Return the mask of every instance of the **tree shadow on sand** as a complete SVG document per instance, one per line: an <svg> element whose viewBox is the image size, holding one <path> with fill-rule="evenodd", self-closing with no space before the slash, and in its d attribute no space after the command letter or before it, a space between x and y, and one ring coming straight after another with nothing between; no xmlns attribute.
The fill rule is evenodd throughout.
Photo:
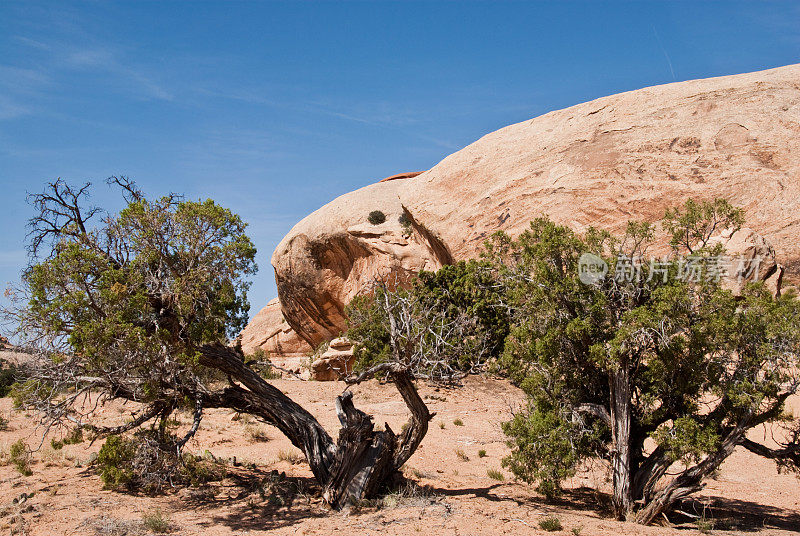
<svg viewBox="0 0 800 536"><path fill-rule="evenodd" d="M196 490L180 499L182 508L205 509L225 507L224 513L215 513L203 524L207 526L224 525L235 531L260 530L269 530L293 525L308 519L327 516L329 511L320 498L321 490L315 480L309 477L290 477L276 471L253 470L231 474L227 483Z"/></svg>
<svg viewBox="0 0 800 536"><path fill-rule="evenodd" d="M686 500L674 511L668 514L667 522L675 528L698 531L698 520L702 520L714 529L757 533L764 530L777 529L800 533L800 512L747 501L718 497L705 497ZM534 506L546 512L557 513L558 510L593 514L600 518L611 518L611 499L609 495L587 487L564 490L559 497L550 499L538 496L522 497L515 497L498 490L503 488L502 482L485 487L452 489L434 488L434 492L451 497L476 497L496 502L513 502L520 506Z"/></svg>
<svg viewBox="0 0 800 536"><path fill-rule="evenodd" d="M693 498L686 500L668 517L673 524L682 524L676 528L688 528L696 531L698 518L707 523L716 530L725 530L756 533L763 530L776 529L792 532L800 533L800 511L790 510L743 500L726 498L717 496Z"/></svg>
<svg viewBox="0 0 800 536"><path fill-rule="evenodd" d="M321 490L315 480L309 477L287 477L283 472L254 470L229 475L227 484L213 486L214 495L204 495L202 489L179 499L182 506L197 509L225 507L225 513L212 514L204 524L208 526L219 524L229 527L232 531L268 530L291 526L309 519L328 517L331 513L320 498ZM752 502L713 496L687 499L663 521L680 530L698 531L698 519L703 521L715 530L725 530L754 533L770 529L777 529L800 533L800 512ZM564 490L560 497L549 499L544 496L515 494L505 483L496 483L482 487L469 487L453 489L424 486L432 495L450 498L473 497L495 502L512 502L519 506L535 507L545 512L555 514L566 511L610 519L610 496L587 487Z"/></svg>
<svg viewBox="0 0 800 536"><path fill-rule="evenodd" d="M513 502L520 506L529 506L534 505L545 510L560 508L581 512L593 512L601 516L607 515L610 511L610 496L585 487L564 490L559 497L549 498L541 496L514 497L504 492L497 492L497 488L503 488L505 483L497 483L485 487L475 488L463 488L455 489L433 488L434 492L445 496L458 497L473 496L495 502Z"/></svg>

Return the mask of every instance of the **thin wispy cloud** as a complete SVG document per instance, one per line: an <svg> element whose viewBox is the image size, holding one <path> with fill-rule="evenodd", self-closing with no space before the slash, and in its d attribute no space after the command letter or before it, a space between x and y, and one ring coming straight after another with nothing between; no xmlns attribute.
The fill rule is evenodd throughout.
<svg viewBox="0 0 800 536"><path fill-rule="evenodd" d="M657 42L667 62L673 81L677 80L670 56L667 52L661 41L657 31L654 24L652 28Z"/></svg>
<svg viewBox="0 0 800 536"><path fill-rule="evenodd" d="M23 68L4 64L0 64L0 120L13 119L33 113L36 107L31 104L32 99L42 94L42 90L50 84L50 78L44 73L35 69Z"/></svg>
<svg viewBox="0 0 800 536"><path fill-rule="evenodd" d="M20 104L0 94L0 120L5 120L12 119L27 115L31 112L30 108L22 104Z"/></svg>
<svg viewBox="0 0 800 536"><path fill-rule="evenodd" d="M175 98L173 93L157 82L154 75L150 74L146 68L135 65L131 61L126 60L123 53L101 45L90 48L77 48L66 46L53 47L50 49L53 55L53 70L92 72L98 75L110 75L127 85L132 83L131 88L138 94L155 99L171 101Z"/></svg>
<svg viewBox="0 0 800 536"><path fill-rule="evenodd" d="M143 68L134 66L123 59L123 53L104 47L97 47L93 48L87 48L67 50L60 63L67 67L81 70L114 75L126 82L132 82L136 88L143 91L146 96L162 100L174 100L174 94L155 81L154 77Z"/></svg>
<svg viewBox="0 0 800 536"><path fill-rule="evenodd" d="M401 109L397 104L385 101L360 102L357 109L321 100L300 99L292 100L264 96L270 93L270 89L250 90L243 90L239 88L229 91L198 88L196 92L207 97L227 99L299 114L325 116L352 123L401 132L410 136L451 150L458 147L455 143L426 135L419 130L427 123L431 123L430 114L422 110Z"/></svg>
<svg viewBox="0 0 800 536"><path fill-rule="evenodd" d="M98 83L107 86L114 92L126 94L130 97L168 101L175 99L175 92L158 78L159 70L150 66L131 50L117 44L98 41L93 32L88 29L89 23L74 15L61 17L47 12L47 24L23 24L24 32L10 37L11 42L16 43L17 52L9 54L0 68L0 86L4 87L7 100L12 98L16 109L29 111L35 107L29 106L43 87L67 89L73 76L92 76L98 79ZM15 58L26 58L25 63L13 64ZM53 32L53 25L59 30Z"/></svg>

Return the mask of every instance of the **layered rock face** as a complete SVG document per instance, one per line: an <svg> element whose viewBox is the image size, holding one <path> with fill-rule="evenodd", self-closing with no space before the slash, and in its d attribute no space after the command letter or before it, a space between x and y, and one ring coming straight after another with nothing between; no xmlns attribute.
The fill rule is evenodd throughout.
<svg viewBox="0 0 800 536"><path fill-rule="evenodd" d="M248 324L240 335L241 346L245 355L249 355L261 349L267 357L300 357L310 355L313 351L310 345L293 330L284 317L279 299L275 298L268 303Z"/></svg>
<svg viewBox="0 0 800 536"><path fill-rule="evenodd" d="M746 210L747 225L758 235L729 237L733 246L765 249L786 266L785 278L797 282L800 270L800 68L796 65L760 72L658 86L601 98L507 127L487 135L423 173L380 182L339 197L299 222L282 241L272 256L284 318L302 339L314 346L339 335L345 327L343 312L345 304L379 277L389 275L398 279L478 254L486 237L499 228L515 235L525 229L532 218L544 214L579 231L591 225L619 232L630 219L660 220L666 208L680 204L690 197L699 200L723 197ZM367 222L369 212L382 210L387 220L376 226ZM403 213L412 224L410 230L398 221ZM776 267L764 277L777 277Z"/></svg>
<svg viewBox="0 0 800 536"><path fill-rule="evenodd" d="M293 329L313 347L339 336L345 327L344 306L356 295L379 279L399 283L422 270L436 270L452 260L445 245L423 227L410 221L404 225L400 218L405 214L400 201L400 193L410 179L379 182L340 197L300 221L279 244L272 257L283 314ZM369 213L380 210L386 218L383 223L373 224L368 221Z"/></svg>

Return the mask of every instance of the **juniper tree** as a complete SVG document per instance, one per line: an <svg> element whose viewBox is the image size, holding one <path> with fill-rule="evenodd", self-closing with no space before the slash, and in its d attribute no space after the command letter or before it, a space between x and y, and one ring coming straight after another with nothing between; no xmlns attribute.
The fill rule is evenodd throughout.
<svg viewBox="0 0 800 536"><path fill-rule="evenodd" d="M709 239L714 232L741 225L742 213L721 199L712 203L692 203L667 213L665 224L674 253L657 263L647 261L648 249L653 244L655 228L647 223L631 223L621 240L591 228L583 237L545 218L536 219L517 240L497 234L488 250L508 288L513 312L512 327L499 366L527 392L528 404L503 426L513 451L504 463L520 478L538 484L541 491L551 494L588 458L607 459L612 475L615 516L648 524L682 499L703 488L704 482L738 446L777 461L780 468L800 468L800 420L784 416L784 404L799 388L800 306L794 295L772 296L761 283L750 283L739 297L731 294L712 273L723 250ZM767 422L782 429L777 447L755 442L746 433ZM586 252L604 260L610 270L595 272L588 282L580 280L580 259Z"/></svg>
<svg viewBox="0 0 800 536"><path fill-rule="evenodd" d="M357 383L379 374L394 382L412 414L408 424L398 435L389 428L375 430L370 416L355 408L349 389L335 400L341 426L336 442L312 415L247 365L240 351L225 344L242 329L247 317L247 277L255 272L255 248L246 234L246 224L236 215L212 201L187 201L173 194L150 200L127 178L112 178L108 182L122 192L126 206L116 215L85 206L90 185L76 189L59 180L49 184L43 193L29 197L36 212L30 223L30 263L16 292L16 306L5 311L5 318L16 326L16 335L38 353L27 381L16 389L18 403L36 411L45 429L68 422L103 437L144 429L152 431L133 447L148 450L135 457L148 470L169 470L164 459L180 451L196 433L208 408L228 408L252 415L279 429L303 452L327 502L336 508L374 493L410 458L425 434L431 416L413 384L423 347L429 360L457 353L457 347L440 336L454 326L432 310L422 311L386 292L380 309L392 320L392 352L386 359L350 380ZM99 403L116 398L137 403L128 421L116 427L101 426L93 420ZM181 409L194 415L187 430L176 431L169 418Z"/></svg>
<svg viewBox="0 0 800 536"><path fill-rule="evenodd" d="M443 359L440 352L432 353L427 376L436 379L450 379L481 371L487 361L500 356L508 328L508 311L503 302L505 290L492 265L486 261L470 260L444 266L435 272L424 271L401 287L400 281L392 281L391 287L400 287L390 293L386 281L375 285L370 291L354 298L346 309L348 320L347 338L353 341L357 367L364 368L391 358L390 320L385 302L389 294L394 301L404 301L408 309L425 318L435 314L454 330L447 340L452 341L457 331L462 343L452 346L460 351Z"/></svg>

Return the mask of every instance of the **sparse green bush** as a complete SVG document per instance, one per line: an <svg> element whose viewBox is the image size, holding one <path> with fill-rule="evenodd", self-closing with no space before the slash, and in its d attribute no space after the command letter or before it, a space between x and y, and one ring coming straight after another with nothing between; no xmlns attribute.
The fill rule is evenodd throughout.
<svg viewBox="0 0 800 536"><path fill-rule="evenodd" d="M167 533L170 528L170 518L158 508L157 508L152 511L144 513L142 517L142 522L145 528L154 533L159 534Z"/></svg>
<svg viewBox="0 0 800 536"><path fill-rule="evenodd" d="M454 419L453 424L456 426L464 426L464 425L463 421L459 418L455 418L457 419Z"/></svg>
<svg viewBox="0 0 800 536"><path fill-rule="evenodd" d="M539 522L539 527L543 530L549 532L561 531L563 527L560 521L557 517L546 517Z"/></svg>
<svg viewBox="0 0 800 536"><path fill-rule="evenodd" d="M444 429L443 430L447 427L446 426L444 422L444 421L440 421L439 424L440 429Z"/></svg>
<svg viewBox="0 0 800 536"><path fill-rule="evenodd" d="M410 218L404 213L398 218L398 222L399 222L403 230L403 236L406 238L410 237L413 231L412 222Z"/></svg>
<svg viewBox="0 0 800 536"><path fill-rule="evenodd" d="M386 220L386 216L382 211L378 210L374 210L369 213L368 218L368 222L374 225L378 225L384 223Z"/></svg>
<svg viewBox="0 0 800 536"><path fill-rule="evenodd" d="M262 348L257 348L253 353L245 357L245 362L254 367L265 380L273 380L282 378L281 372L273 367L270 360Z"/></svg>
<svg viewBox="0 0 800 536"><path fill-rule="evenodd" d="M21 475L25 476L30 476L33 474L30 466L30 453L24 441L21 439L11 445L9 452L9 460Z"/></svg>
<svg viewBox="0 0 800 536"><path fill-rule="evenodd" d="M355 297L346 308L348 329L347 336L354 344L355 370L359 371L392 359L391 347L389 343L390 322L384 307L386 300L402 299L408 303L411 316L423 323L430 314L442 320L434 325L464 326L458 337L451 332L441 334L457 344L459 351L443 352L443 363L434 360L432 365L426 365L419 372L435 379L445 369L449 375L454 371L478 372L483 369L485 361L500 356L509 325L508 310L503 305L500 289L489 265L483 261L461 262L443 267L437 272L421 272L407 289L400 289L390 295L380 288L372 294Z"/></svg>
<svg viewBox="0 0 800 536"><path fill-rule="evenodd" d="M423 506L439 499L430 486L422 486L414 482L405 482L398 487L391 490L379 500L376 506L389 509L398 507L409 506Z"/></svg>
<svg viewBox="0 0 800 536"><path fill-rule="evenodd" d="M125 440L122 436L117 435L113 435L108 437L98 453L96 463L102 480L106 489L119 489L128 485L133 476L130 470L125 468L129 466L134 454L131 442Z"/></svg>
<svg viewBox="0 0 800 536"><path fill-rule="evenodd" d="M431 476L430 475L416 468L413 468L409 470L413 476L418 479L428 478Z"/></svg>
<svg viewBox="0 0 800 536"><path fill-rule="evenodd" d="M455 453L458 458L463 461L469 461L469 457L468 456L464 451L465 450L458 448L460 449L456 449Z"/></svg>
<svg viewBox="0 0 800 536"><path fill-rule="evenodd" d="M486 450L482 449L478 451L478 457L480 458L482 458L486 457L487 453Z"/></svg>
<svg viewBox="0 0 800 536"><path fill-rule="evenodd" d="M713 520L707 519L704 514L702 517L696 520L696 524L699 532L703 534L710 534L714 528L714 524Z"/></svg>
<svg viewBox="0 0 800 536"><path fill-rule="evenodd" d="M495 480L500 481L504 481L505 479L504 474L500 471L496 469L490 469L488 470L487 471L487 476L492 479Z"/></svg>
<svg viewBox="0 0 800 536"><path fill-rule="evenodd" d="M65 445L78 444L83 441L83 430L79 427L74 427L72 431L60 440L51 439L51 447L55 450L60 450Z"/></svg>
<svg viewBox="0 0 800 536"><path fill-rule="evenodd" d="M130 439L115 435L109 436L99 452L95 464L106 489L123 490L139 490L149 493L159 493L167 486L173 484L187 484L195 486L223 478L225 474L224 468L215 461L185 453L179 456L175 445L174 438L168 435L159 437L157 431L143 430L138 432Z"/></svg>
<svg viewBox="0 0 800 536"><path fill-rule="evenodd" d="M11 389L14 383L18 380L20 371L15 365L5 360L0 359L0 398L6 397L11 393Z"/></svg>

